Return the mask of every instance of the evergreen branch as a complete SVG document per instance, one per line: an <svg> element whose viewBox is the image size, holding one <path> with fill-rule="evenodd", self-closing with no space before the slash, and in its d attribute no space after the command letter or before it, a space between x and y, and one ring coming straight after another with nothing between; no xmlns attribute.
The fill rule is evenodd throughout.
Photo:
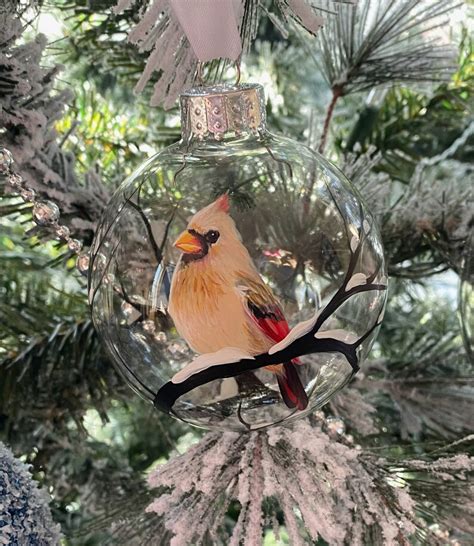
<svg viewBox="0 0 474 546"><path fill-rule="evenodd" d="M393 456L385 458L356 446L344 435L336 442L315 425L311 426L306 420L289 427L278 427L266 432L240 435L234 433L208 434L185 454L169 461L151 474L149 484L157 489L158 497L148 506L149 519L133 514L113 534L116 541L131 544L158 544L163 536L179 544L209 543L214 544L260 543L262 535L269 529L272 514L275 520L274 531L284 524L292 544L301 545L323 540L329 544L382 544L388 541L399 544L409 544L412 538L420 543L441 546L445 538L430 525L433 519L442 526L441 530L456 533L468 532L472 525L472 513L469 506L470 491L466 486L468 477L473 469L473 461L466 456L397 459ZM239 509L232 524L228 516L238 501ZM308 498L318 499L308 504Z"/></svg>
<svg viewBox="0 0 474 546"><path fill-rule="evenodd" d="M79 237L87 242L91 240L94 226L102 209L101 202L108 199L106 189L96 181L97 175L90 173L82 181L74 171L74 159L71 154L63 150L54 126L64 110L66 104L73 99L70 90L54 91L54 82L59 70L59 65L48 68L42 67L41 60L47 43L44 36L38 36L36 40L17 45L25 28L12 14L7 12L0 20L0 35L9 35L11 40L0 44L0 73L8 75L8 79L13 83L2 97L2 108L0 112L0 123L5 129L0 136L0 144L12 152L18 171L28 187L34 189L39 197L61 202L61 221L67 225L75 237Z"/></svg>
<svg viewBox="0 0 474 546"><path fill-rule="evenodd" d="M3 381L1 404L1 412L11 420L11 425L16 427L31 421L31 416L35 414L35 419L54 418L57 427L62 420L65 426L68 419L73 419L79 424L88 407L92 404L101 414L105 415L106 400L112 393L114 397L122 395L123 391L117 389L119 382L115 373L102 355L100 346L90 320L75 324L58 323L48 335L34 338L18 355L6 359L0 364Z"/></svg>
<svg viewBox="0 0 474 546"><path fill-rule="evenodd" d="M338 87L334 87L332 90L332 98L328 106L326 113L321 137L319 147L318 149L319 153L323 154L325 149L330 125L336 104L338 100L342 94L342 90Z"/></svg>
<svg viewBox="0 0 474 546"><path fill-rule="evenodd" d="M391 284L394 294L378 338L383 357L366 363L363 376L352 383L354 387L367 395L369 401L380 409L380 414L385 416L385 422L393 422L393 431L403 439L436 436L442 438L453 438L471 429L470 409L474 400L474 373L460 344L459 325L451 307L436 294L425 293L420 297L420 288L405 282ZM431 310L436 300L436 314ZM410 328L403 327L410 321ZM387 398L392 403L387 405Z"/></svg>
<svg viewBox="0 0 474 546"><path fill-rule="evenodd" d="M420 39L430 30L443 23L440 18L459 5L451 0L442 0L434 4L415 0L402 1L398 0L394 2L386 0L375 3L370 0L362 0L355 5L341 5L337 11L337 17L329 18L326 25L318 35L319 44L322 50L322 67L331 89L340 88L342 95L371 88L386 83L421 81L432 81L446 76L455 68L453 56L449 48L430 42L420 43Z"/></svg>

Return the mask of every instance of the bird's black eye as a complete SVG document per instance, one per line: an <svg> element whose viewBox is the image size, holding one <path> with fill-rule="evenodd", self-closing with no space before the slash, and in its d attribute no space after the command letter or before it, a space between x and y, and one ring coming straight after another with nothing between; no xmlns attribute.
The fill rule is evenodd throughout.
<svg viewBox="0 0 474 546"><path fill-rule="evenodd" d="M205 236L206 241L211 244L216 243L219 238L220 235L218 231L214 230L211 230L207 232Z"/></svg>

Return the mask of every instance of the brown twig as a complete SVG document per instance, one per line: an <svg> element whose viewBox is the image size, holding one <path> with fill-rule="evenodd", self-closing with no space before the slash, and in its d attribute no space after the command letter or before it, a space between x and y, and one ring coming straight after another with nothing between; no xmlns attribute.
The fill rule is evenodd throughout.
<svg viewBox="0 0 474 546"><path fill-rule="evenodd" d="M332 89L332 99L327 109L323 129L318 148L318 153L323 154L325 149L329 128L332 118L335 106L338 100L343 94L343 87L335 85ZM313 177L305 192L303 199L304 205L303 203L305 215L309 213L311 195L313 191L316 180L316 178L313 174Z"/></svg>
<svg viewBox="0 0 474 546"><path fill-rule="evenodd" d="M332 98L327 110L320 142L318 149L319 153L323 154L325 149L329 128L333 115L335 106L338 100L343 94L343 88L339 86L334 86L332 89Z"/></svg>

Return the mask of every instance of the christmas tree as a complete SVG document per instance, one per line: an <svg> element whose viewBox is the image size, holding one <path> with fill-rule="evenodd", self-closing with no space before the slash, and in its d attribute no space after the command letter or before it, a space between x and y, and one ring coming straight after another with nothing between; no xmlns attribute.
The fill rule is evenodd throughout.
<svg viewBox="0 0 474 546"><path fill-rule="evenodd" d="M358 374L320 410L288 427L274 427L262 433L206 432L165 416L131 391L106 355L90 319L86 271L88 252L103 210L117 186L147 158L180 138L177 95L195 81L197 60L168 2L143 0L41 1L10 0L0 7L0 260L0 439L23 461L32 465L33 478L42 486L40 510L24 518L32 535L13 535L13 510L0 511L0 544L173 544L316 544L320 545L471 544L474 538L472 474L473 334L473 202L472 193L474 57L469 29L470 5L444 0L421 2L415 0L340 2L240 1L239 29L243 48L241 78L265 84L268 128L293 138L330 158L355 185L380 227L390 280L388 303L376 343ZM17 474L25 499L31 487L33 507L40 497L23 467L6 452L5 480ZM210 82L232 81L231 63L215 60L206 65L203 77ZM13 506L19 486L0 488L0 507ZM47 490L54 523L43 505Z"/></svg>

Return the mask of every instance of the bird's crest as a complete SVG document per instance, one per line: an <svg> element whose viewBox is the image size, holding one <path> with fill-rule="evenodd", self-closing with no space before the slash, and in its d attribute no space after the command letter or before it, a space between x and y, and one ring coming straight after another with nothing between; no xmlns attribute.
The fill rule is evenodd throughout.
<svg viewBox="0 0 474 546"><path fill-rule="evenodd" d="M219 210L226 213L229 213L230 208L230 204L229 197L228 193L226 193L217 198L213 205Z"/></svg>

